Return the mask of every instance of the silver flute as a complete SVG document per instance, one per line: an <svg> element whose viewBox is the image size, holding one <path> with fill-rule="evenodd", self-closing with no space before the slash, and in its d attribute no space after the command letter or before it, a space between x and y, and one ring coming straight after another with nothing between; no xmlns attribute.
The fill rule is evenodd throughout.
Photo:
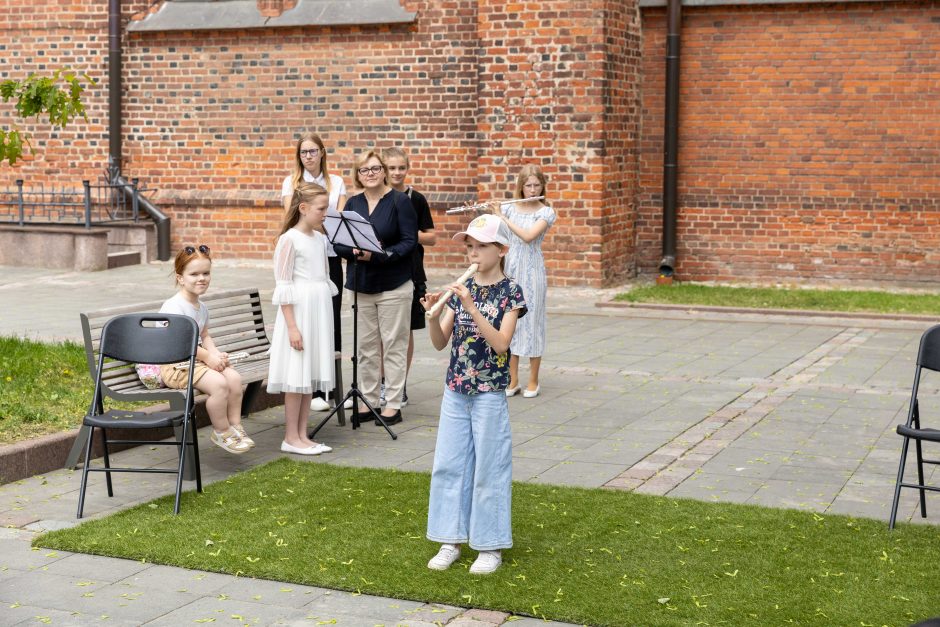
<svg viewBox="0 0 940 627"><path fill-rule="evenodd" d="M544 199L544 196L538 196L529 198L515 199L504 201L493 201L452 208L445 211L446 214L453 214L466 212L470 211L479 212L488 207L492 202L496 202L500 205L507 204L513 204L533 200L539 200Z"/></svg>

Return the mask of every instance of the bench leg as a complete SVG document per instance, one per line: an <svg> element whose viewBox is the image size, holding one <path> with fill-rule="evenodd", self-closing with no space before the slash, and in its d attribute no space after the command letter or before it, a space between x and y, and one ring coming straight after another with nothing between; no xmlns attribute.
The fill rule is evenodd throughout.
<svg viewBox="0 0 940 627"><path fill-rule="evenodd" d="M90 427L83 425L80 429L72 446L65 462L64 468L74 470L78 464L79 458L84 456L86 447L91 429Z"/></svg>
<svg viewBox="0 0 940 627"><path fill-rule="evenodd" d="M241 415L243 418L248 416L250 410L254 403L254 401L261 389L262 381L254 381L247 384L243 396L241 411Z"/></svg>

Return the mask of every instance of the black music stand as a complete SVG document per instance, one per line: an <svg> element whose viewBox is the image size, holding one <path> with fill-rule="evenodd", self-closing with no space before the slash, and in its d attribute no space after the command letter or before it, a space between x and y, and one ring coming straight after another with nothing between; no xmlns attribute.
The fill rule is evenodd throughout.
<svg viewBox="0 0 940 627"><path fill-rule="evenodd" d="M330 243L344 245L360 250L380 253L384 252L370 223L362 216L354 212L340 212L330 209L324 223ZM308 435L312 440L318 432L349 398L354 400L351 422L354 430L360 427L358 400L365 405L376 421L383 426L393 440L397 440L397 435L392 431L382 415L365 398L358 386L358 290L354 290L354 299L352 307L354 323L353 332L353 354L352 358L353 372L350 388L342 400L337 401L334 408ZM349 266L354 275L354 284L358 287L359 279L355 254L349 262Z"/></svg>

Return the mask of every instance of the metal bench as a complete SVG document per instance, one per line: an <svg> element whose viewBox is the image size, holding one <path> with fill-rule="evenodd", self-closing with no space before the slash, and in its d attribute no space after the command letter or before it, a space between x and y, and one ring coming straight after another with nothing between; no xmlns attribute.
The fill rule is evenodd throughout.
<svg viewBox="0 0 940 627"><path fill-rule="evenodd" d="M242 416L247 415L268 373L269 359L267 354L270 344L265 329L260 296L256 288L219 290L200 298L209 310L211 336L218 349L227 353L247 352L250 356L234 363L232 367L241 375L246 387L242 404ZM166 388L152 390L145 387L139 378L133 364L114 361L105 364L102 385L103 392L112 399L124 401L149 401L155 403L168 402L172 410L183 410L184 396L181 390ZM163 304L163 300L129 305L80 314L87 363L90 376L94 379L96 375L99 341L103 325L114 316L127 313L157 312ZM65 462L65 468L75 468L83 453L87 437L87 429L82 427ZM337 352L333 397L339 402L342 398L341 359ZM341 403L337 413L340 426L345 424L345 412ZM206 395L196 396L196 403L205 402Z"/></svg>

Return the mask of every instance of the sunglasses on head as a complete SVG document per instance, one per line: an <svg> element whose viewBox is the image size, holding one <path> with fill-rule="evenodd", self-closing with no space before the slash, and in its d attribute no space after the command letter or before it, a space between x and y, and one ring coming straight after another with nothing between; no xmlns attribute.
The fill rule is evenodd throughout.
<svg viewBox="0 0 940 627"><path fill-rule="evenodd" d="M200 245L197 247L190 246L186 246L182 249L189 255L194 255L197 251L202 254L206 255L210 254L211 250L208 246L204 245Z"/></svg>

